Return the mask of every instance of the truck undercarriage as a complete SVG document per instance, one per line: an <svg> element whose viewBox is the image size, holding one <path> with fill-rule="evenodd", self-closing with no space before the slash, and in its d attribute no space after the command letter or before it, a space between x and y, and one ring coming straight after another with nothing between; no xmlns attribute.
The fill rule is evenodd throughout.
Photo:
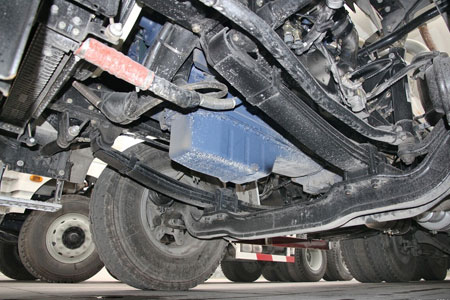
<svg viewBox="0 0 450 300"><path fill-rule="evenodd" d="M100 257L113 274L134 287L149 289L187 289L205 280L221 260L227 241L258 239L306 233L309 239L349 240L343 251L350 251L362 237L370 244L377 235L385 245L398 240L406 256L447 258L450 253L450 210L449 206L450 182L450 59L446 53L438 51L423 26L435 17L443 18L448 28L448 1L222 0L132 0L114 1L54 0L45 2L11 1L0 6L11 18L0 21L1 30L10 41L3 46L0 80L0 136L1 162L11 170L51 177L59 182L82 183L94 157L109 165L96 182L90 204L91 228ZM354 10L365 15L376 31L363 41L352 19ZM406 36L420 25L427 47L415 52L408 47ZM143 141L123 152L114 149L113 144L120 135ZM389 274L366 280L409 280ZM8 30L12 25L22 29L19 39L15 30ZM355 261L349 270L358 273ZM16 5L29 14L18 13Z"/></svg>

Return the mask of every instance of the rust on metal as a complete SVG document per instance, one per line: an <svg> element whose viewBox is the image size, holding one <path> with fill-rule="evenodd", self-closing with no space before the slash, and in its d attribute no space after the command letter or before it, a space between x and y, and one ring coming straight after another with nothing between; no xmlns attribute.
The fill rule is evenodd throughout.
<svg viewBox="0 0 450 300"><path fill-rule="evenodd" d="M420 34L426 45L429 49L431 51L437 51L437 48L431 35L428 28L427 24L426 23L418 27Z"/></svg>

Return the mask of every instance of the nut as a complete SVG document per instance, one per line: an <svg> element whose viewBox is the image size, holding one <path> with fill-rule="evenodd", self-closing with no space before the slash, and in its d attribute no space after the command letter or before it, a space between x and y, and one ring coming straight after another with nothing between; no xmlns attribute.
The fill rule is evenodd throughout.
<svg viewBox="0 0 450 300"><path fill-rule="evenodd" d="M53 4L50 9L51 14L55 15L58 14L59 10L59 7L57 5Z"/></svg>
<svg viewBox="0 0 450 300"><path fill-rule="evenodd" d="M123 31L123 27L122 23L113 23L108 26L110 32L113 36L120 37L122 35Z"/></svg>
<svg viewBox="0 0 450 300"><path fill-rule="evenodd" d="M68 128L68 134L72 136L76 136L78 135L80 131L80 127L77 125L73 126L72 126Z"/></svg>
<svg viewBox="0 0 450 300"><path fill-rule="evenodd" d="M81 25L82 21L80 17L76 16L72 18L72 22L76 25L78 26Z"/></svg>
<svg viewBox="0 0 450 300"><path fill-rule="evenodd" d="M80 34L80 30L77 28L73 28L72 33L74 36L78 36Z"/></svg>
<svg viewBox="0 0 450 300"><path fill-rule="evenodd" d="M67 25L64 21L60 21L58 24L58 28L63 30L64 29L65 29Z"/></svg>
<svg viewBox="0 0 450 300"><path fill-rule="evenodd" d="M192 27L192 31L195 33L200 33L201 29L201 26L200 25L196 23L197 24L193 24Z"/></svg>

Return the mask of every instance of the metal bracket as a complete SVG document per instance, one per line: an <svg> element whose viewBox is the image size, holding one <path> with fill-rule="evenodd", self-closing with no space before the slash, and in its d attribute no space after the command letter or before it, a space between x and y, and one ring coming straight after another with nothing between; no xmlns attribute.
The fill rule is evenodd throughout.
<svg viewBox="0 0 450 300"><path fill-rule="evenodd" d="M1 189L1 185L4 173L6 169L7 165L5 164L1 161L0 162L0 187Z"/></svg>
<svg viewBox="0 0 450 300"><path fill-rule="evenodd" d="M54 204L55 203L60 205L61 203L61 199L64 185L64 181L59 179L56 182L56 187Z"/></svg>
<svg viewBox="0 0 450 300"><path fill-rule="evenodd" d="M33 210L45 211L49 212L53 212L57 211L62 208L62 205L57 203L46 202L31 200L15 198L10 197L2 195L0 195L0 206L14 207L18 207Z"/></svg>
<svg viewBox="0 0 450 300"><path fill-rule="evenodd" d="M237 212L238 210L238 199L231 190L225 188L215 189L216 207L215 206L216 211L226 211Z"/></svg>

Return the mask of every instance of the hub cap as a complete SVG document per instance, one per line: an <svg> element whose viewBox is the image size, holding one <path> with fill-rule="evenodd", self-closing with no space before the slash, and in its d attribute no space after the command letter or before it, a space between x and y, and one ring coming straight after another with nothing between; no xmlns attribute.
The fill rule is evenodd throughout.
<svg viewBox="0 0 450 300"><path fill-rule="evenodd" d="M89 220L87 216L76 213L69 213L61 216L54 220L47 230L46 241L47 250L52 257L56 260L63 263L77 263L83 261L93 253L95 249L95 247L89 227Z"/></svg>

